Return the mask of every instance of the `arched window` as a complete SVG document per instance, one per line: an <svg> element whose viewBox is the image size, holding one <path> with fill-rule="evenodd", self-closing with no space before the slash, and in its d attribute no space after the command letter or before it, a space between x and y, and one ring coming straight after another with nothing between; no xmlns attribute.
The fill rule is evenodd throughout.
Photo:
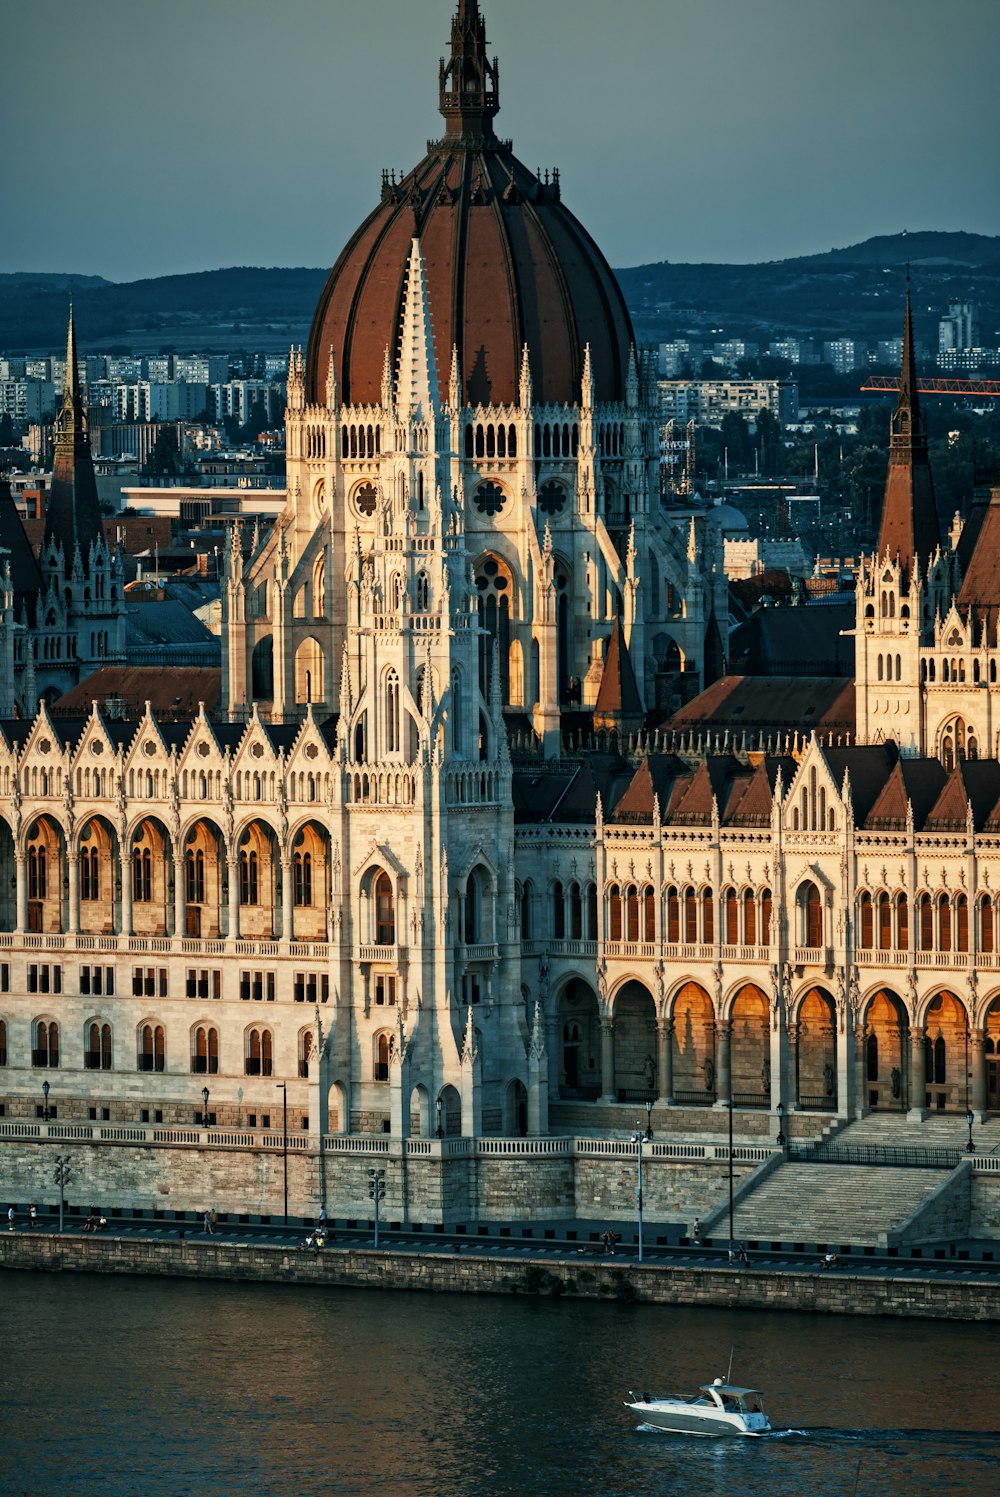
<svg viewBox="0 0 1000 1497"><path fill-rule="evenodd" d="M520 897L520 933L523 940L530 940L532 933L531 900L532 887L529 881L522 890Z"/></svg>
<svg viewBox="0 0 1000 1497"><path fill-rule="evenodd" d="M295 907L312 906L312 857L310 852L299 849L294 853L293 866L293 894Z"/></svg>
<svg viewBox="0 0 1000 1497"><path fill-rule="evenodd" d="M697 897L693 888L687 888L684 893L684 940L686 945L692 945L696 943L698 938L697 921Z"/></svg>
<svg viewBox="0 0 1000 1497"><path fill-rule="evenodd" d="M218 1031L214 1026L200 1025L195 1028L192 1037L191 1069L193 1073L217 1074L219 1069L219 1038Z"/></svg>
<svg viewBox="0 0 1000 1497"><path fill-rule="evenodd" d="M981 907L981 929L980 934L981 950L985 953L991 953L995 950L994 941L994 916L993 903L990 896L984 896Z"/></svg>
<svg viewBox="0 0 1000 1497"><path fill-rule="evenodd" d="M939 1034L934 1043L934 1055L933 1076L935 1085L946 1084L946 1043L943 1036Z"/></svg>
<svg viewBox="0 0 1000 1497"><path fill-rule="evenodd" d="M621 890L618 885L612 885L609 894L609 913L610 917L609 940L614 941L622 941L623 913Z"/></svg>
<svg viewBox="0 0 1000 1497"><path fill-rule="evenodd" d="M739 912L737 895L733 889L727 889L724 895L725 929L725 944L732 946L739 943Z"/></svg>
<svg viewBox="0 0 1000 1497"><path fill-rule="evenodd" d="M939 902L939 950L946 953L952 949L952 913L950 899L945 895L941 895Z"/></svg>
<svg viewBox="0 0 1000 1497"><path fill-rule="evenodd" d="M625 938L628 942L635 943L639 940L639 901L637 889L634 885L629 885L625 892L626 916L626 927Z"/></svg>
<svg viewBox="0 0 1000 1497"><path fill-rule="evenodd" d="M878 898L878 945L880 950L889 950L892 946L892 907L888 893L882 892Z"/></svg>
<svg viewBox="0 0 1000 1497"><path fill-rule="evenodd" d="M919 905L920 950L930 951L934 949L934 933L933 904L929 894L925 893L920 896Z"/></svg>
<svg viewBox="0 0 1000 1497"><path fill-rule="evenodd" d="M583 938L583 900L579 884L575 882L569 888L569 904L570 912L569 931L570 939L578 941Z"/></svg>
<svg viewBox="0 0 1000 1497"><path fill-rule="evenodd" d="M756 905L753 891L746 890L743 895L744 943L749 946L755 946L757 941L756 922Z"/></svg>
<svg viewBox="0 0 1000 1497"><path fill-rule="evenodd" d="M259 880L258 857L256 850L246 842L240 847L239 860L239 883L240 903L244 905L256 905L259 901Z"/></svg>
<svg viewBox="0 0 1000 1497"><path fill-rule="evenodd" d="M100 875L99 854L96 846L90 846L81 848L79 863L80 885L80 899L86 901L97 901L100 897Z"/></svg>
<svg viewBox="0 0 1000 1497"><path fill-rule="evenodd" d="M643 893L643 940L647 943L655 942L655 895L652 885L647 885Z"/></svg>
<svg viewBox="0 0 1000 1497"><path fill-rule="evenodd" d="M421 571L415 579L415 612L424 613L429 610L429 579L426 573Z"/></svg>
<svg viewBox="0 0 1000 1497"><path fill-rule="evenodd" d="M38 1020L34 1027L34 1040L32 1048L32 1066L40 1068L56 1068L59 1064L59 1027L56 1021Z"/></svg>
<svg viewBox="0 0 1000 1497"><path fill-rule="evenodd" d="M187 904L203 904L205 900L205 866L204 853L200 848L196 850L188 848L185 858L186 900Z"/></svg>
<svg viewBox="0 0 1000 1497"><path fill-rule="evenodd" d="M559 880L552 885L551 904L551 927L553 939L561 940L565 938L565 902L563 886Z"/></svg>
<svg viewBox="0 0 1000 1497"><path fill-rule="evenodd" d="M969 951L968 904L967 897L963 894L959 894L955 899L954 919L955 951L964 952Z"/></svg>
<svg viewBox="0 0 1000 1497"><path fill-rule="evenodd" d="M386 752L391 753L398 752L400 745L399 690L399 678L394 670L390 670L385 679L385 732Z"/></svg>
<svg viewBox="0 0 1000 1497"><path fill-rule="evenodd" d="M879 1075L878 1052L878 1041L877 1034L873 1031L868 1037L866 1046L867 1066L867 1078L869 1082L877 1082Z"/></svg>
<svg viewBox="0 0 1000 1497"><path fill-rule="evenodd" d="M818 948L823 946L823 909L819 888L810 880L804 887L801 894L802 909L804 918L803 925L805 947Z"/></svg>
<svg viewBox="0 0 1000 1497"><path fill-rule="evenodd" d="M677 889L671 885L667 892L667 943L675 944L679 943L680 935L680 924L679 901Z"/></svg>
<svg viewBox="0 0 1000 1497"><path fill-rule="evenodd" d="M28 898L32 900L44 900L47 896L47 855L45 846L40 844L31 844L28 851Z"/></svg>
<svg viewBox="0 0 1000 1497"><path fill-rule="evenodd" d="M770 945L771 941L772 897L770 889L765 887L761 895L761 945Z"/></svg>
<svg viewBox="0 0 1000 1497"><path fill-rule="evenodd" d="M907 895L904 893L899 895L897 902L898 940L898 948L903 951L909 948L909 908Z"/></svg>
<svg viewBox="0 0 1000 1497"><path fill-rule="evenodd" d="M375 913L375 942L380 945L395 945L395 916L392 884L386 872L380 872L374 884Z"/></svg>
<svg viewBox="0 0 1000 1497"><path fill-rule="evenodd" d="M861 894L859 904L859 944L861 949L870 950L873 946L873 908L871 895L866 891Z"/></svg>
<svg viewBox="0 0 1000 1497"><path fill-rule="evenodd" d="M702 903L703 925L703 939L706 944L712 944L714 940L714 897L711 889L706 889L703 894Z"/></svg>
<svg viewBox="0 0 1000 1497"><path fill-rule="evenodd" d="M373 1079L377 1082L388 1081L390 1061L394 1052L395 1042L394 1035L382 1033L375 1036L375 1050Z"/></svg>
<svg viewBox="0 0 1000 1497"><path fill-rule="evenodd" d="M133 850L132 863L132 897L134 903L150 902L152 895L151 854L148 847L138 847Z"/></svg>
<svg viewBox="0 0 1000 1497"><path fill-rule="evenodd" d="M112 1033L110 1025L93 1022L87 1026L84 1064L86 1069L101 1069L110 1070L112 1066Z"/></svg>
<svg viewBox="0 0 1000 1497"><path fill-rule="evenodd" d="M245 1074L252 1075L269 1076L273 1074L273 1042L270 1029L254 1027L247 1031L245 1057Z"/></svg>
<svg viewBox="0 0 1000 1497"><path fill-rule="evenodd" d="M163 1072L165 1068L165 1035L163 1026L146 1023L139 1028L138 1041L137 1069L141 1071L154 1072Z"/></svg>

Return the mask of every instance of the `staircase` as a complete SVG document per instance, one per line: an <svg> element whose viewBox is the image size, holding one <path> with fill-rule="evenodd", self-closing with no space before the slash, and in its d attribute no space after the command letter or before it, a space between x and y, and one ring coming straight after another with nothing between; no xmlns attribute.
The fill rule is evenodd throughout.
<svg viewBox="0 0 1000 1497"><path fill-rule="evenodd" d="M734 1227L736 1238L744 1241L802 1243L810 1245L886 1245L890 1236L916 1211L939 1186L950 1180L952 1172L945 1169L920 1169L808 1163L785 1163L766 1176L757 1189L736 1204ZM720 1215L714 1226L715 1235L728 1228L725 1216Z"/></svg>

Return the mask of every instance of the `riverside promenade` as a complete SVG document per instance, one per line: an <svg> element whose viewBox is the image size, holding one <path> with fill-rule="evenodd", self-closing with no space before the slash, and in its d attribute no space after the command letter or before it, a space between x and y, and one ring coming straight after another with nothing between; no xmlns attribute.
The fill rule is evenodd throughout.
<svg viewBox="0 0 1000 1497"><path fill-rule="evenodd" d="M306 1246L306 1228L223 1224L212 1236L194 1219L184 1224L112 1223L100 1233L84 1233L77 1223L60 1235L47 1220L33 1230L23 1218L18 1229L0 1232L0 1268L23 1271L167 1277L311 1286L418 1290L449 1293L555 1297L654 1304L797 1311L821 1314L990 1321L1000 1321L1000 1255L971 1243L903 1255L871 1252L841 1255L836 1265L825 1269L814 1247L782 1243L751 1252L747 1265L731 1265L724 1249L702 1243L652 1243L639 1263L635 1243L619 1243L610 1255L599 1241L557 1239L555 1228L545 1229L541 1240L518 1237L509 1227L493 1238L399 1232L384 1234L376 1251L370 1231L355 1224L331 1230L321 1251Z"/></svg>

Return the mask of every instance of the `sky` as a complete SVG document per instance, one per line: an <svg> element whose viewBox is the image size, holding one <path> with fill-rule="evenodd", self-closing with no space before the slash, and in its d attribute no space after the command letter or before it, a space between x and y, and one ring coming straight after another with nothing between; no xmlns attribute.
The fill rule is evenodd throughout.
<svg viewBox="0 0 1000 1497"><path fill-rule="evenodd" d="M1000 41L1000 0L569 0L481 0L490 50L499 56L501 112L496 127L530 168L560 166L564 202L581 218L615 267L661 260L747 262L812 253L907 229L957 229L1000 234L995 98ZM0 76L0 136L6 143L0 201L0 271L65 271L124 280L237 265L327 266L377 200L382 167L411 168L444 126L437 112L437 65L447 47L454 0L15 0L0 0L5 65Z"/></svg>

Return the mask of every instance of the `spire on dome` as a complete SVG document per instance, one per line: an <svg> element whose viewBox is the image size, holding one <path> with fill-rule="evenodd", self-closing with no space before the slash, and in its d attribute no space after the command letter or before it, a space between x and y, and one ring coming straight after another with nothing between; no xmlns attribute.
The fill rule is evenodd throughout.
<svg viewBox="0 0 1000 1497"><path fill-rule="evenodd" d="M889 460L884 503L877 549L878 559L898 557L908 578L916 565L923 576L927 575L929 561L940 545L940 534L928 455L926 423L919 406L909 284L908 278L907 283L899 397L892 419Z"/></svg>
<svg viewBox="0 0 1000 1497"><path fill-rule="evenodd" d="M438 404L438 391L430 311L423 259L419 238L413 238L411 245L404 302L396 388L396 407L401 420L433 420L433 414Z"/></svg>
<svg viewBox="0 0 1000 1497"><path fill-rule="evenodd" d="M459 0L451 31L451 54L449 60L441 59L439 71L439 109L446 122L446 135L449 140L475 144L495 139L492 120L499 110L497 60L487 56L485 25L476 0Z"/></svg>
<svg viewBox="0 0 1000 1497"><path fill-rule="evenodd" d="M627 732L637 731L643 726L644 710L634 670L625 640L621 617L616 615L608 646L600 685L594 709L594 725L596 730L607 729Z"/></svg>
<svg viewBox="0 0 1000 1497"><path fill-rule="evenodd" d="M85 404L79 384L75 320L70 306L67 342L67 356L62 405L55 421L52 483L47 507L44 544L47 548L52 541L61 546L68 576L74 555L80 554L86 571L92 545L103 540L99 505L86 420Z"/></svg>

